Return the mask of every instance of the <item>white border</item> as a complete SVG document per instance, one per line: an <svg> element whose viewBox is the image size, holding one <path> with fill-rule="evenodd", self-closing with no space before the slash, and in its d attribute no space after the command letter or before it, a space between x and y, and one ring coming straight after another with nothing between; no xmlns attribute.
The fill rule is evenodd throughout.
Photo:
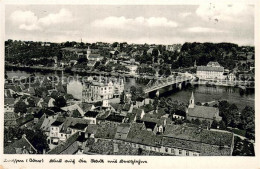
<svg viewBox="0 0 260 169"><path fill-rule="evenodd" d="M177 0L172 1L170 0L150 0L149 2L146 0L131 0L133 1L125 0L93 0L89 1L83 0L65 0L61 1L47 0L11 0L0 1L0 11L1 39L0 43L1 49L0 55L1 55L0 67L1 73L1 89L4 89L4 52L5 18L5 5L14 4L18 5L19 4L57 4L70 5L74 4L81 5L79 4L102 5L167 5L185 5L192 4L194 5L202 3L217 2L233 3L240 2L245 2L249 4L255 4L255 44L256 54L255 52L256 60L256 78L255 103L255 108L256 116L255 114L256 126L256 138L255 157L187 157L153 156L155 157L147 156L89 156L85 155L81 156L67 155L60 156L56 155L49 155L45 156L41 155L3 155L3 124L4 118L3 116L4 98L0 102L1 111L0 116L1 121L0 130L0 164L3 164L3 160L6 158L14 158L25 159L32 158L43 159L47 161L52 158L58 158L62 157L65 159L78 159L82 158L87 159L93 159L91 158L99 159L101 158L105 160L108 159L138 159L147 160L148 164L137 165L127 164L124 165L120 164L91 164L91 163L76 165L63 163L62 165L48 163L40 164L30 163L13 165L9 163L5 163L3 168L54 168L96 168L100 169L105 168L154 168L158 169L163 168L222 168L220 169L229 168L243 169L248 168L260 168L259 148L259 113L260 109L259 102L259 79L260 81L259 72L259 44L259 39L260 35L259 30L259 18L260 12L259 8L260 2L259 0L217 0L208 1L202 0L187 0L189 1ZM3 90L0 90L0 94L3 98Z"/></svg>

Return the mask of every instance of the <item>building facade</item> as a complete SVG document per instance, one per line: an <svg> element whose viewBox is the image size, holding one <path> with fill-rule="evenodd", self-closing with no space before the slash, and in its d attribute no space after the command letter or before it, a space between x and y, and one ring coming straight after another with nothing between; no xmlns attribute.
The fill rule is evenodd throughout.
<svg viewBox="0 0 260 169"><path fill-rule="evenodd" d="M116 96L119 96L124 90L124 83L122 79L118 81L120 82L113 82L111 81L107 83L99 82L93 82L85 83L82 90L82 101L85 102L94 102L106 100L111 99Z"/></svg>
<svg viewBox="0 0 260 169"><path fill-rule="evenodd" d="M224 67L220 66L221 65L217 62L210 62L206 65L208 66L198 66L197 68L197 72L196 74L199 79L212 80L219 80L224 78L223 74L224 72Z"/></svg>

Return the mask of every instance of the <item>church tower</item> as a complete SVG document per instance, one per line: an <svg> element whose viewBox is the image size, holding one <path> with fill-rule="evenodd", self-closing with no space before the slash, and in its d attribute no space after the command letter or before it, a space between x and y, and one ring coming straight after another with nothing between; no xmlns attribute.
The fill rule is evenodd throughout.
<svg viewBox="0 0 260 169"><path fill-rule="evenodd" d="M194 96L193 91L189 102L189 108L194 108L194 107L195 103L194 105L195 99L194 101Z"/></svg>
<svg viewBox="0 0 260 169"><path fill-rule="evenodd" d="M89 55L91 54L91 50L89 45L88 47L87 52L87 59L89 59Z"/></svg>

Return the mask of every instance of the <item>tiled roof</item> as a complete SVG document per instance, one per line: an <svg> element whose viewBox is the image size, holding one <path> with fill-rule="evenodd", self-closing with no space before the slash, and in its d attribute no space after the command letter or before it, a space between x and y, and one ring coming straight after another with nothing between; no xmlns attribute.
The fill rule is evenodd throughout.
<svg viewBox="0 0 260 169"><path fill-rule="evenodd" d="M126 140L130 142L137 143L150 146L157 146L159 147L161 143L161 139L163 139L159 136L156 136L152 131L148 131L144 129L144 124L140 123L133 123L131 126L130 130L127 136Z"/></svg>
<svg viewBox="0 0 260 169"><path fill-rule="evenodd" d="M217 62L210 61L207 65L208 66L219 66L221 65Z"/></svg>
<svg viewBox="0 0 260 169"><path fill-rule="evenodd" d="M53 122L56 121L56 118L45 118L42 123L41 127L40 128L41 130L49 132L50 131L50 127Z"/></svg>
<svg viewBox="0 0 260 169"><path fill-rule="evenodd" d="M55 121L50 125L53 126L59 126L64 123L60 121Z"/></svg>
<svg viewBox="0 0 260 169"><path fill-rule="evenodd" d="M124 111L129 111L131 107L131 104L125 104L122 109Z"/></svg>
<svg viewBox="0 0 260 169"><path fill-rule="evenodd" d="M17 117L16 113L12 112L5 112L4 115L4 126L13 126L13 127L17 125L17 122L16 121L18 117Z"/></svg>
<svg viewBox="0 0 260 169"><path fill-rule="evenodd" d="M200 156L227 156L231 155L231 151L230 147L222 147L219 145L212 145L199 142L190 141L190 140L177 139L173 137L163 137L162 141L162 145L166 147L183 149L186 150L190 151L199 152L200 154Z"/></svg>
<svg viewBox="0 0 260 169"><path fill-rule="evenodd" d="M89 124L85 124L77 123L68 127L75 129L84 130L88 125Z"/></svg>
<svg viewBox="0 0 260 169"><path fill-rule="evenodd" d="M115 136L117 129L117 123L111 122L103 122L102 124L98 125L97 131L95 135L96 138L100 138L113 139Z"/></svg>
<svg viewBox="0 0 260 169"><path fill-rule="evenodd" d="M164 136L172 137L184 140L188 140L192 141L197 142L214 145L219 145L221 144L229 146L232 144L233 133L227 133L215 131L208 130L196 128L197 127L188 127L184 125L167 125L165 128Z"/></svg>
<svg viewBox="0 0 260 169"><path fill-rule="evenodd" d="M118 111L122 110L122 105L117 103L110 103L111 107L112 107L117 111Z"/></svg>
<svg viewBox="0 0 260 169"><path fill-rule="evenodd" d="M20 126L21 126L33 120L34 120L34 116L30 114L28 115L24 116L26 117L21 117L18 119L17 120L17 125Z"/></svg>
<svg viewBox="0 0 260 169"><path fill-rule="evenodd" d="M99 54L93 54L91 53L88 58L90 59L93 58L102 58L104 57Z"/></svg>
<svg viewBox="0 0 260 169"><path fill-rule="evenodd" d="M214 120L212 119L217 116L215 115L220 111L217 108L213 107L203 106L199 106L195 105L194 108L188 108L188 112L187 116L201 118L210 119Z"/></svg>
<svg viewBox="0 0 260 169"><path fill-rule="evenodd" d="M86 112L91 110L91 109L93 105L94 104L84 103L83 103L79 106L83 109L82 110Z"/></svg>
<svg viewBox="0 0 260 169"><path fill-rule="evenodd" d="M130 129L130 124L121 124L117 126L117 130L115 135L115 139L126 139L129 131Z"/></svg>
<svg viewBox="0 0 260 169"><path fill-rule="evenodd" d="M87 128L86 133L95 134L96 134L98 126L95 124L89 124Z"/></svg>
<svg viewBox="0 0 260 169"><path fill-rule="evenodd" d="M100 112L94 111L89 111L85 113L84 116L87 117L91 117L96 118L99 113Z"/></svg>
<svg viewBox="0 0 260 169"><path fill-rule="evenodd" d="M65 143L62 143L57 146L48 152L46 153L49 154L61 154L65 151L73 144L76 142L79 136L79 132L78 132L74 134L67 139ZM70 154L69 152L66 153ZM74 153L74 150L73 151Z"/></svg>
<svg viewBox="0 0 260 169"><path fill-rule="evenodd" d="M216 67L202 66L198 66L197 69L197 71L209 71L220 72L224 72L224 67Z"/></svg>
<svg viewBox="0 0 260 169"><path fill-rule="evenodd" d="M66 133L67 132L67 128L70 126L73 126L77 124L77 123L84 124L88 124L89 122L88 120L80 118L77 118L67 117L66 120L65 120L60 132Z"/></svg>
<svg viewBox="0 0 260 169"><path fill-rule="evenodd" d="M14 142L8 146L6 147L4 147L4 154L35 154L37 151L25 137L22 137L21 139Z"/></svg>
<svg viewBox="0 0 260 169"><path fill-rule="evenodd" d="M151 122L155 123L159 125L163 125L164 123L164 119L160 117L159 117L155 114L145 114L143 118L142 117L142 121L147 122Z"/></svg>
<svg viewBox="0 0 260 169"><path fill-rule="evenodd" d="M14 105L15 99L13 98L4 98L4 104L7 105Z"/></svg>
<svg viewBox="0 0 260 169"><path fill-rule="evenodd" d="M79 111L76 109L77 110L73 110L71 116L72 117L77 118L82 117Z"/></svg>
<svg viewBox="0 0 260 169"><path fill-rule="evenodd" d="M74 154L78 151L79 147L79 145L77 141L76 141L73 143L63 151L59 154L70 154L68 155Z"/></svg>
<svg viewBox="0 0 260 169"><path fill-rule="evenodd" d="M70 106L60 108L65 111L69 111L78 110L82 117L83 115L84 117L84 112L79 105L75 104Z"/></svg>
<svg viewBox="0 0 260 169"><path fill-rule="evenodd" d="M120 115L115 114L111 114L105 119L108 121L117 122L122 123L125 117Z"/></svg>

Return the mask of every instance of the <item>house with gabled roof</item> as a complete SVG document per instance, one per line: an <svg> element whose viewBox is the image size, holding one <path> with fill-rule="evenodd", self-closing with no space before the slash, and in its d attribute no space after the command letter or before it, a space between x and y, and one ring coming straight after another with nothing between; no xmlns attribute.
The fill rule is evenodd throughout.
<svg viewBox="0 0 260 169"><path fill-rule="evenodd" d="M60 108L62 109L62 110L71 112L71 113L75 110L77 110L81 115L81 117L84 117L85 112L83 111L81 107L77 104L75 104L68 106Z"/></svg>
<svg viewBox="0 0 260 169"><path fill-rule="evenodd" d="M130 130L131 125L126 123L124 124L119 124L117 127L116 133L114 138L117 140L121 140L124 139L122 140L126 139L128 134Z"/></svg>
<svg viewBox="0 0 260 169"><path fill-rule="evenodd" d="M89 120L90 122L90 124L96 124L97 122L97 117L99 113L98 111L87 111L84 115L84 117L82 118Z"/></svg>
<svg viewBox="0 0 260 169"><path fill-rule="evenodd" d="M37 149L35 149L35 147L30 143L26 137L26 135L23 135L21 139L17 140L11 144L5 147L4 148L4 154L35 154L37 153Z"/></svg>
<svg viewBox="0 0 260 169"><path fill-rule="evenodd" d="M190 97L189 105L186 111L186 116L188 120L193 120L198 119L202 121L204 120L208 121L208 122L210 126L213 121L213 120L220 121L223 119L221 118L223 117L219 116L219 109L215 107L203 106L201 106L195 105L195 101L194 96L192 91L191 99Z"/></svg>
<svg viewBox="0 0 260 169"><path fill-rule="evenodd" d="M85 138L95 138L95 135L97 131L98 125L94 124L89 124L87 127L85 134Z"/></svg>
<svg viewBox="0 0 260 169"><path fill-rule="evenodd" d="M76 140L78 140L80 136L79 132L78 132L68 137L68 139L63 143L58 145L46 153L49 154L73 154L77 153L77 152L79 149L78 141Z"/></svg>

